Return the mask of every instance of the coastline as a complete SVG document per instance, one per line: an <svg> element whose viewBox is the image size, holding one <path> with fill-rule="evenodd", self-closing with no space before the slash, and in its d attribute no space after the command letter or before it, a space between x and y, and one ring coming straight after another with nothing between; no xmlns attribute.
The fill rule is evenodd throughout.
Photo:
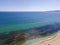
<svg viewBox="0 0 60 45"><path fill-rule="evenodd" d="M47 38L47 40L52 38L53 37L56 36L56 33L52 34L48 36L42 37L41 36L30 40L28 40L24 43L22 44L25 45L34 45L38 43L39 42L45 41ZM54 36L53 36L53 35L54 35Z"/></svg>
<svg viewBox="0 0 60 45"><path fill-rule="evenodd" d="M54 35L54 36L49 38L45 40L40 42L40 41L35 43L35 44L32 45L51 45L49 44L54 45L60 45L59 41L60 43L60 31L56 33L56 35Z"/></svg>

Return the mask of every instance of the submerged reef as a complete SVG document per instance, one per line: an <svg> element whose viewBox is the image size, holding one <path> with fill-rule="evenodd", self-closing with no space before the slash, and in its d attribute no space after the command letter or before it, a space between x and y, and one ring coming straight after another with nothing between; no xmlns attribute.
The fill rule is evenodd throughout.
<svg viewBox="0 0 60 45"><path fill-rule="evenodd" d="M34 38L41 36L41 37L46 36L48 36L57 32L60 30L60 23L55 23L57 24L51 24L40 27L37 27L25 30L13 31L12 31L8 33L0 33L0 45L16 45L14 44L18 45L21 45L26 41L29 39Z"/></svg>

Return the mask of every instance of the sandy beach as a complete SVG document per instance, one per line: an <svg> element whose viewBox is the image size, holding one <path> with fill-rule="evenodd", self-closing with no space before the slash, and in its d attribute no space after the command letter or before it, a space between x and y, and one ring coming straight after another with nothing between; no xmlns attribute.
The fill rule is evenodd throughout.
<svg viewBox="0 0 60 45"><path fill-rule="evenodd" d="M58 32L55 36L45 40L40 42L40 41L32 45L60 45L60 33Z"/></svg>

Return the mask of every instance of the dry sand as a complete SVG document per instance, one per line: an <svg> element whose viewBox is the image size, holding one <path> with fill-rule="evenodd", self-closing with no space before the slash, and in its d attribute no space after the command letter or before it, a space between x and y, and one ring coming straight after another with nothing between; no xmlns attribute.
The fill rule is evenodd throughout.
<svg viewBox="0 0 60 45"><path fill-rule="evenodd" d="M45 40L40 42L40 41L35 43L35 44L32 45L60 45L60 32L58 32L55 36Z"/></svg>

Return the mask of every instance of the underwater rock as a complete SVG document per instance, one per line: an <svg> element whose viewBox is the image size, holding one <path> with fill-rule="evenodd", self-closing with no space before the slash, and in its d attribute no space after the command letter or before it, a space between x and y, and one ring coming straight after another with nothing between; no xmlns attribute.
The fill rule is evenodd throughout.
<svg viewBox="0 0 60 45"><path fill-rule="evenodd" d="M45 36L50 35L60 30L60 23L56 23L58 24L52 24L41 27L34 28L26 30L24 30L14 31L7 34L5 33L0 33L0 40L2 40L3 44L7 44L7 45L12 43L13 42L17 43L18 42L24 41L32 37Z"/></svg>

